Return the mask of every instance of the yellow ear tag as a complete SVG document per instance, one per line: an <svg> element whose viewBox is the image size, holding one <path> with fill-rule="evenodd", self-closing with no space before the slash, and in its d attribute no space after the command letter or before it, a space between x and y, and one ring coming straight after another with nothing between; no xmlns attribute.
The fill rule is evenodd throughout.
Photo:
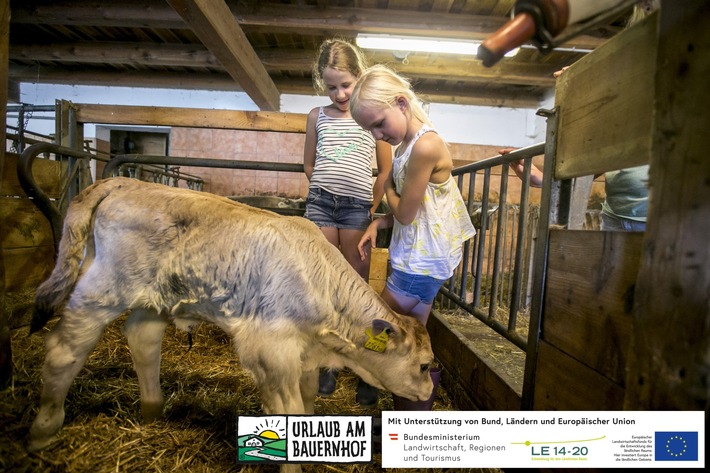
<svg viewBox="0 0 710 473"><path fill-rule="evenodd" d="M388 338L388 334L385 329L376 336L373 336L371 327L368 327L365 332L369 337L363 346L367 349L381 353L385 351L386 345Z"/></svg>

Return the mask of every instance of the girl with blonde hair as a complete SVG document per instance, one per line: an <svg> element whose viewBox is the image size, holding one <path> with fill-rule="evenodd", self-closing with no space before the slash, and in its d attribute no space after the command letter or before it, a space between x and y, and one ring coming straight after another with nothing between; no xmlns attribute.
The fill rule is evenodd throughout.
<svg viewBox="0 0 710 473"><path fill-rule="evenodd" d="M394 227L389 249L392 273L388 278L382 297L397 312L415 317L426 326L434 297L445 281L451 277L462 258L462 243L474 236L475 232L460 192L451 174L453 162L446 143L436 132L407 80L385 66L378 65L366 70L360 78L351 96L350 110L355 121L365 129L371 131L375 139L397 146L391 173L384 185L386 199L391 210L387 215L372 222L358 244L361 257L366 258L369 247L375 247L377 230Z"/></svg>

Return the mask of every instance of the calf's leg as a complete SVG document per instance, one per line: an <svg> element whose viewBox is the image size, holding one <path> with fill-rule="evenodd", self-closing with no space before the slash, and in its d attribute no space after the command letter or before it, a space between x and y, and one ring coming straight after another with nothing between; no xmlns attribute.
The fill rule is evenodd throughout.
<svg viewBox="0 0 710 473"><path fill-rule="evenodd" d="M165 330L167 326L167 320L155 311L146 309L136 309L131 313L124 326L123 332L127 339L136 373L138 377L141 397L141 411L145 423L150 422L161 416L163 407L163 397L160 387L161 346Z"/></svg>
<svg viewBox="0 0 710 473"><path fill-rule="evenodd" d="M312 371L302 373L300 380L300 391L304 406L304 410L306 414L314 414L314 404L318 389L319 370L317 369Z"/></svg>
<svg viewBox="0 0 710 473"><path fill-rule="evenodd" d="M65 415L64 404L69 387L83 366L89 353L94 349L108 323L121 314L114 311L83 306L73 298L58 323L46 337L46 353L42 376L43 382L39 411L30 429L30 443L28 447L30 451L40 450L56 440L56 434L62 427Z"/></svg>
<svg viewBox="0 0 710 473"><path fill-rule="evenodd" d="M260 393L265 413L270 414L305 414L305 410L300 388L301 370L301 355L298 341L293 339L271 335L273 339L279 340L277 349L270 343L264 343L270 338L261 331L254 331L249 338L239 340L235 339L235 343L238 355L243 366L252 373L256 386Z"/></svg>

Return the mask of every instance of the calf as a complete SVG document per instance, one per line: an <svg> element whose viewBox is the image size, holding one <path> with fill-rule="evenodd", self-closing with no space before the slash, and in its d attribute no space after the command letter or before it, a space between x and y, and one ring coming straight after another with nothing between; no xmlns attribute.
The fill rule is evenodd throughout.
<svg viewBox="0 0 710 473"><path fill-rule="evenodd" d="M67 390L108 324L127 311L131 311L124 328L140 387L143 419L150 421L162 412L163 397L159 385L161 340L169 320L184 330L201 321L213 322L231 336L243 367L252 373L267 414L312 414L319 367L350 368L369 384L413 400L427 400L433 388L428 369L434 357L427 332L416 319L395 314L324 237L315 225L301 217L285 217L209 194L122 178L112 178L93 184L73 200L66 217L57 262L51 276L38 288L32 330L39 330L54 313L62 316L47 338L40 409L30 431L30 450L38 450L53 442L63 423ZM385 344L370 343L373 334L386 339Z"/></svg>

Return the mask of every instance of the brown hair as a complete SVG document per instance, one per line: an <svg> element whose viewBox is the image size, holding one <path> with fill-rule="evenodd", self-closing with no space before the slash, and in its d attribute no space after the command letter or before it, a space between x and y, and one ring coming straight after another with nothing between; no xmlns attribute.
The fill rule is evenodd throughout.
<svg viewBox="0 0 710 473"><path fill-rule="evenodd" d="M331 39L323 42L319 48L317 61L314 64L312 74L315 89L320 93L325 93L325 86L323 82L323 72L326 66L339 71L350 72L355 78L359 77L363 70L367 68L367 64L364 55L358 47L344 40L338 39Z"/></svg>

